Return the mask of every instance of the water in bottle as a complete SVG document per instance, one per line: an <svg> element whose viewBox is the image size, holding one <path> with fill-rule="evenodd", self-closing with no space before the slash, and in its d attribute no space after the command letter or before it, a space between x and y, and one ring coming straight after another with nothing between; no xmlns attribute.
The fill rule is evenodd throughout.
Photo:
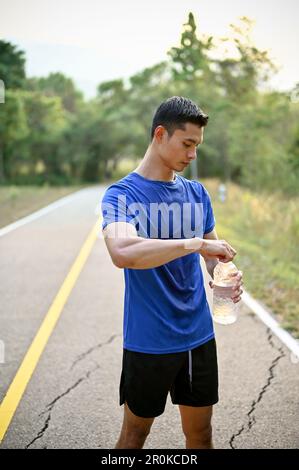
<svg viewBox="0 0 299 470"><path fill-rule="evenodd" d="M230 275L238 270L237 267L231 262L225 263L219 262L214 269L214 273L213 304L213 318L215 322L226 325L236 322L237 316L238 306L231 298L234 292L233 287L235 286L236 282L235 278Z"/></svg>

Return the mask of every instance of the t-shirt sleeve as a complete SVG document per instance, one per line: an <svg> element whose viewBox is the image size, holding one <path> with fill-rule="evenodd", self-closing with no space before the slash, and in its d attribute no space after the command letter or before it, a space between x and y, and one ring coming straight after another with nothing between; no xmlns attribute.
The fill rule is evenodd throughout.
<svg viewBox="0 0 299 470"><path fill-rule="evenodd" d="M206 214L205 221L204 234L211 232L214 229L216 222L214 215L210 196L207 190L204 187L205 200Z"/></svg>
<svg viewBox="0 0 299 470"><path fill-rule="evenodd" d="M101 205L101 210L103 219L102 226L103 230L109 224L115 222L126 222L131 223L132 215L128 214L128 206L127 197L124 191L116 186L110 186L106 191L103 197Z"/></svg>

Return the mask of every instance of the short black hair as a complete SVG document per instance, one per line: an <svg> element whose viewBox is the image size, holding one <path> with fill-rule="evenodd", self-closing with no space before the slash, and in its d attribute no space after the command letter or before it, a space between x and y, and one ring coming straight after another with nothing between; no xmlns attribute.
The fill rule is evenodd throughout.
<svg viewBox="0 0 299 470"><path fill-rule="evenodd" d="M208 115L203 112L194 102L187 98L179 96L174 96L167 99L160 104L155 113L153 119L151 131L151 138L153 140L155 128L160 125L165 126L170 138L177 128L185 130L185 123L190 122L199 126L200 127L206 126L208 121Z"/></svg>

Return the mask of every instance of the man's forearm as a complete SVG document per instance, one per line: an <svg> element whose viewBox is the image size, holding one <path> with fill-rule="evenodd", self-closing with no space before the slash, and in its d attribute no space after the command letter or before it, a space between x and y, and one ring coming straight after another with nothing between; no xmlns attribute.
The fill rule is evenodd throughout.
<svg viewBox="0 0 299 470"><path fill-rule="evenodd" d="M205 259L206 267L209 274L212 278L213 280L214 276L213 274L215 266L218 264L219 260L217 258L215 259Z"/></svg>
<svg viewBox="0 0 299 470"><path fill-rule="evenodd" d="M149 239L138 237L132 237L131 241L126 243L124 247L120 249L121 267L125 268L140 269L149 269L157 267L169 262L177 258L182 257L195 252L199 252L204 240L199 238L185 239L169 239L165 240L157 239Z"/></svg>

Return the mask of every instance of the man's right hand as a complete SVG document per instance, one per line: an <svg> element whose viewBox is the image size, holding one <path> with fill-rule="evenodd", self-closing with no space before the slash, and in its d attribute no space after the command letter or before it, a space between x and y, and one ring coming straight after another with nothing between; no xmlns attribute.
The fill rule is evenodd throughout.
<svg viewBox="0 0 299 470"><path fill-rule="evenodd" d="M231 245L224 240L218 240L203 239L202 244L199 250L198 250L201 255L206 259L213 258L218 258L222 262L227 262L232 261L237 252Z"/></svg>

